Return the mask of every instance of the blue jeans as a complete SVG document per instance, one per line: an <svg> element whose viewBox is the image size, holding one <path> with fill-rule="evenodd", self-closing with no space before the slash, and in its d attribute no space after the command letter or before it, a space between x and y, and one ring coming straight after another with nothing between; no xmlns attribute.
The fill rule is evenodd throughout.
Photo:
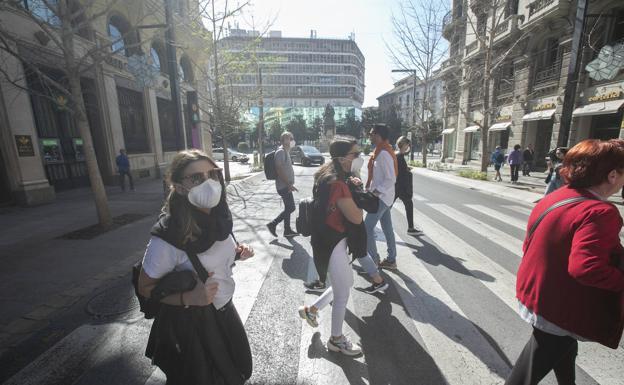
<svg viewBox="0 0 624 385"><path fill-rule="evenodd" d="M379 263L380 259L376 244L375 235L375 228L378 222L380 222L382 230L386 239L388 256L387 260L392 263L396 262L396 243L393 228L391 214L391 206L386 205L380 199L378 213L367 213L364 221L367 234L367 250L369 255L375 262Z"/></svg>

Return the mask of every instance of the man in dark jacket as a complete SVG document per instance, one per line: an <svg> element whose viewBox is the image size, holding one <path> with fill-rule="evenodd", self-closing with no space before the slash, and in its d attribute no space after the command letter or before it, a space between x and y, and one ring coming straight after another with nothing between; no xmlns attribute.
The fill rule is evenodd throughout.
<svg viewBox="0 0 624 385"><path fill-rule="evenodd" d="M125 149L120 149L119 154L116 158L116 163L118 171L120 178L120 183L122 191L125 191L125 180L124 175L128 176L131 191L135 191L134 187L133 180L130 170L130 164Z"/></svg>
<svg viewBox="0 0 624 385"><path fill-rule="evenodd" d="M534 151L532 145L533 144L528 144L526 148L523 153L523 176L530 176L530 172L531 172L534 160Z"/></svg>

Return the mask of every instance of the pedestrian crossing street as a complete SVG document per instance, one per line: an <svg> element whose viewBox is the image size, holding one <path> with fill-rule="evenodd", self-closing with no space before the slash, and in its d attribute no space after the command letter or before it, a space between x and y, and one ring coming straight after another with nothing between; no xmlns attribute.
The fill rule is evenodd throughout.
<svg viewBox="0 0 624 385"><path fill-rule="evenodd" d="M252 189L256 197L245 200L245 215L235 219L237 235L246 232L252 234L238 240L250 242L256 251L256 258L236 265L235 274L237 285L234 301L249 334L255 365L250 384L313 384L318 385L363 384L502 384L530 334L530 327L518 318L515 294L515 274L522 255L522 244L530 207L499 199L487 203L467 199L465 203L440 199L430 194L414 195L414 221L424 234L408 236L403 205L397 200L392 210L397 249L398 272L383 272L391 286L385 295L368 295L360 290L369 284L363 275L354 273L355 282L348 305L343 332L361 345L364 353L362 357L350 358L326 351L324 345L330 334L330 306L322 312L319 329L313 329L297 316L296 310L302 303L310 304L317 295L303 292L301 282L315 278L309 238L298 237L290 243L281 238L273 242L264 225L279 210L281 203L265 185ZM44 375L65 366L76 367L76 360L91 366L83 369L88 373L106 358L84 360L94 349L88 345L97 341L99 351L111 351L110 345L131 335L135 354L124 357L129 367L146 365L147 359L141 354L150 329L137 314L129 320L100 326L87 325L80 327L5 384L36 384L59 383L57 378ZM577 384L622 385L624 377L624 347L612 350L593 343L579 343ZM115 383L156 385L165 383L164 374L150 367L140 376L135 373ZM382 232L377 228L378 249L383 257L386 249ZM552 373L541 383L556 384Z"/></svg>

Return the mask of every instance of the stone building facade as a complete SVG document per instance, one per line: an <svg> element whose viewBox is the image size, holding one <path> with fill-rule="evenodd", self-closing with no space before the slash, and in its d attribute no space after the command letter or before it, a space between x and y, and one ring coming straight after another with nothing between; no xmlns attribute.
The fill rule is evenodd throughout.
<svg viewBox="0 0 624 385"><path fill-rule="evenodd" d="M412 126L414 110L415 111L417 120L421 113L425 86L423 82L417 79L415 96L414 100L414 75L410 75L394 83L394 88L387 92L377 98L380 115L383 121L387 121L391 113L395 113L407 127ZM426 106L427 110L425 120L431 118L440 119L443 117L444 95L444 85L437 72L429 85L429 89L427 92L427 102Z"/></svg>
<svg viewBox="0 0 624 385"><path fill-rule="evenodd" d="M483 11L492 0L453 0L451 13L445 18L444 35L450 46L450 57L442 65L442 75L446 83L444 146L443 155L448 162L467 163L488 156L497 144L508 150L518 143L523 147L531 144L535 147L537 167L544 167L546 153L557 145L565 90L569 83L568 72L575 13L575 2L560 0L512 0L500 3L495 22ZM575 104L568 143L569 147L586 138L606 139L624 137L623 109L624 101L624 69L620 68L612 79L594 80L589 76L586 67L607 45L612 47L624 44L624 3L616 0L597 0L589 3ZM497 66L491 71L488 145L484 151L481 142L481 126L484 110L482 102L483 82L471 82L471 75L483 70L488 46L483 44L483 36L489 36L493 24L492 62Z"/></svg>
<svg viewBox="0 0 624 385"><path fill-rule="evenodd" d="M205 41L196 37L188 26L198 15L198 2L194 0L172 0L182 108L185 132L176 132L164 40L165 13L162 1L152 0L117 2L98 0L95 5L85 10L86 18L101 12L88 26L76 31L74 38L78 61L85 57L84 52L103 47L105 60L85 71L81 76L81 85L99 168L106 184L117 184L116 156L122 148L127 150L134 178L160 177L164 168L179 149L190 147L212 149L210 131L200 114L202 100L206 99L206 82L198 68L205 65ZM54 201L56 191L89 185L81 138L72 116L64 107L62 101L38 76L32 76L32 67L63 83L63 58L56 44L41 32L41 22L53 33L59 33L60 22L41 0L26 0L15 6L4 4L0 9L0 26L13 34L12 47L18 53L19 58L1 50L0 70L5 75L0 82L0 204L34 205ZM132 55L147 57L146 62L154 68L155 82L143 87L129 70L128 61ZM36 15L38 23L24 13L24 8ZM79 9L81 2L68 1L70 5Z"/></svg>

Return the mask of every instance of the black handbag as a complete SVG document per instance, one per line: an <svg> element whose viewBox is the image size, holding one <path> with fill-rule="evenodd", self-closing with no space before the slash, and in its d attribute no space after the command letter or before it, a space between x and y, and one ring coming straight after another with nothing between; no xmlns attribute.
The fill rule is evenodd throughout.
<svg viewBox="0 0 624 385"><path fill-rule="evenodd" d="M379 206L379 198L370 191L365 191L361 185L356 185L347 181L347 184L349 187L354 201L357 206L362 209L369 213L377 213Z"/></svg>

